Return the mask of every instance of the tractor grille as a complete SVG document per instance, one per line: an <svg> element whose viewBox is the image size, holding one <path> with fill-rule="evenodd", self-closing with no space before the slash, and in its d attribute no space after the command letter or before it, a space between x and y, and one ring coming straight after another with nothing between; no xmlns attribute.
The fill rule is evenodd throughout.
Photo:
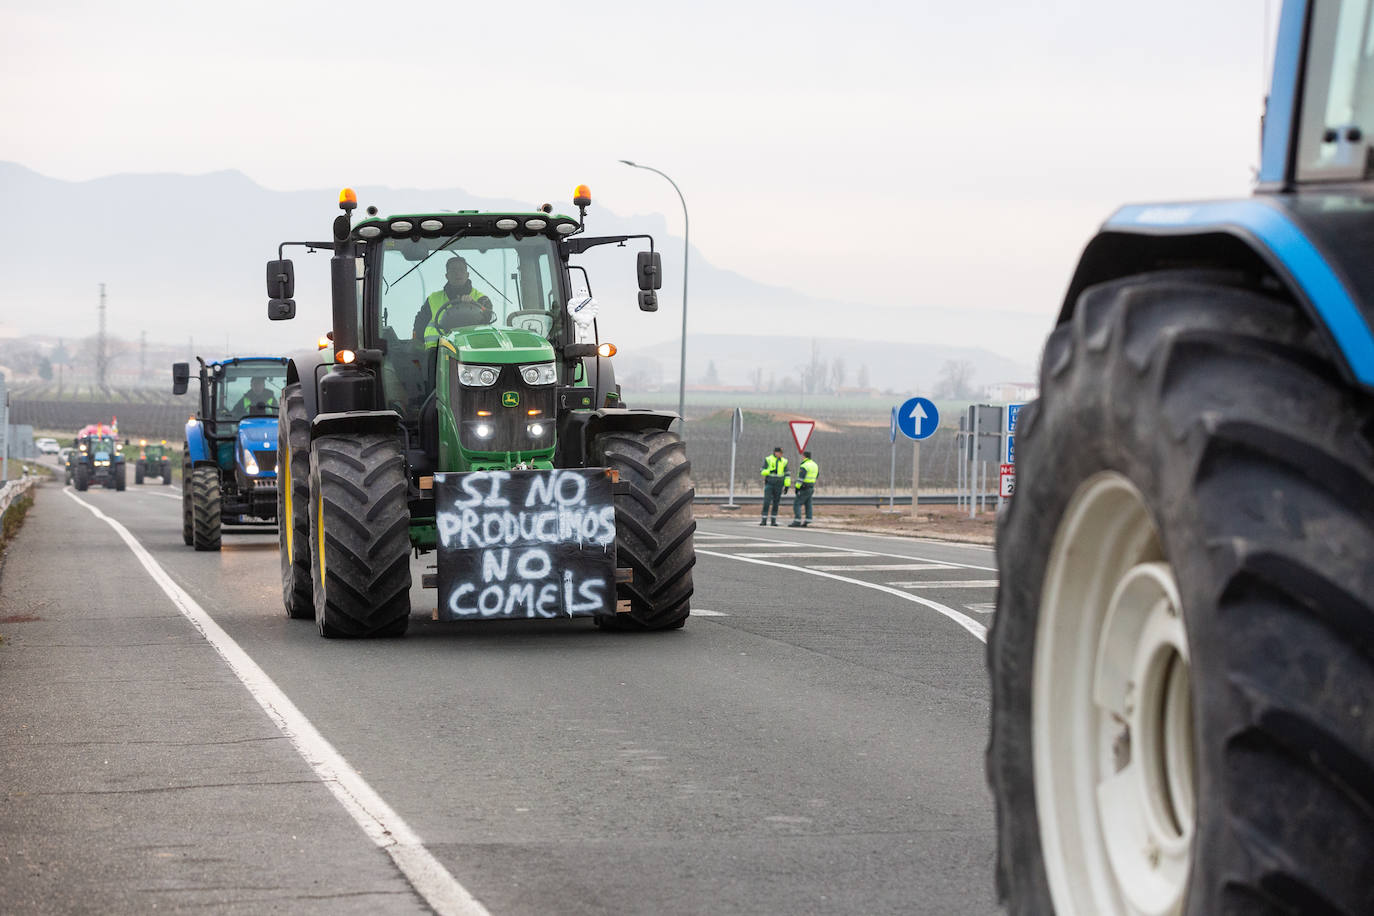
<svg viewBox="0 0 1374 916"><path fill-rule="evenodd" d="M276 466L277 454L277 450L264 450L253 452L254 458L261 472L275 471Z"/></svg>
<svg viewBox="0 0 1374 916"><path fill-rule="evenodd" d="M511 365L501 366L497 384L486 388L464 388L458 381L458 362L451 361L450 391L457 393L454 408L462 446L468 450L493 453L537 451L552 448L554 440L556 385L533 387L526 384L519 374L519 366ZM503 395L511 392L518 394L518 405L503 407ZM480 426L489 427L489 435L484 438L476 435ZM531 428L536 424L542 428L538 436L531 435ZM489 412L487 417L479 416L479 411Z"/></svg>

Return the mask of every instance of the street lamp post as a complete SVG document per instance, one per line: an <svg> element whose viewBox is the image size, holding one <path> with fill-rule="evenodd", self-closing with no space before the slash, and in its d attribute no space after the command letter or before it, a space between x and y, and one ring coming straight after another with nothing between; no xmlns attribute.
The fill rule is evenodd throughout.
<svg viewBox="0 0 1374 916"><path fill-rule="evenodd" d="M684 215L684 244L682 325L680 359L679 405L680 431L685 436L685 364L687 321L689 226L687 206L681 191L673 180L665 173L655 168L626 160L620 160L623 164L657 173L669 182L677 193L682 204Z"/></svg>

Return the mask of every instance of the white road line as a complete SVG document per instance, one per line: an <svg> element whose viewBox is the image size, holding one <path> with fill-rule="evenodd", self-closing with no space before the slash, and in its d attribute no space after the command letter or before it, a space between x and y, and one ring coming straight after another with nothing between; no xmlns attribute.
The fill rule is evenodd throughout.
<svg viewBox="0 0 1374 916"><path fill-rule="evenodd" d="M932 563L892 564L872 563L874 564L844 565L813 565L809 568L814 569L839 572L846 571L924 571L947 570L960 568L946 564Z"/></svg>
<svg viewBox="0 0 1374 916"><path fill-rule="evenodd" d="M850 558L857 559L867 556L866 554L856 553L838 553L831 551L822 552L814 551L800 551L793 552L741 553L737 555L745 558L819 558L842 559Z"/></svg>
<svg viewBox="0 0 1374 916"><path fill-rule="evenodd" d="M764 542L742 541L713 541L708 545L713 548L738 548L742 547L749 548L763 548L788 546L792 545L775 545Z"/></svg>
<svg viewBox="0 0 1374 916"><path fill-rule="evenodd" d="M828 535L839 535L897 541L905 543L918 543L943 546L954 546L963 549L972 549L992 552L996 549L992 546L973 543L902 535L890 535L867 531L862 531L812 526ZM723 521L727 524L749 524L743 521L737 522L730 520L713 519L710 521ZM712 533L712 536L724 537L729 535L724 535Z"/></svg>
<svg viewBox="0 0 1374 916"><path fill-rule="evenodd" d="M180 501L182 497L179 495L157 491L140 491L145 493L148 495Z"/></svg>
<svg viewBox="0 0 1374 916"><path fill-rule="evenodd" d="M771 566L826 578L878 591L925 606L951 619L984 643L987 639L987 627L971 618L947 606L934 601L882 585L801 566L773 562L762 559L746 558L738 555L698 549L698 553L760 565Z"/></svg>
<svg viewBox="0 0 1374 916"><path fill-rule="evenodd" d="M907 554L896 554L873 551L862 551L863 556L886 557L913 562L945 563L950 567L992 572L997 572L996 567L975 565L926 557L914 557ZM791 548L820 547L825 545L809 544L805 541L768 539L766 543L758 546L774 544ZM969 546L950 542L927 542L944 547L953 547L964 549ZM838 551L850 551L852 548L832 547L827 549ZM824 534L848 533L825 529ZM906 538L891 538L895 540L911 541Z"/></svg>
<svg viewBox="0 0 1374 916"><path fill-rule="evenodd" d="M471 916L490 916L487 910L442 866L424 846L421 839L342 756L247 653L165 572L153 557L123 525L68 490L66 494L112 527L175 606L217 651L246 688L366 834L380 848L389 855L413 887L437 913Z"/></svg>
<svg viewBox="0 0 1374 916"><path fill-rule="evenodd" d="M886 583L893 587L910 589L943 588L994 588L999 584L997 579L991 580L952 580L940 581L936 580L924 581L912 581L892 582Z"/></svg>
<svg viewBox="0 0 1374 916"><path fill-rule="evenodd" d="M730 615L724 612L697 608L693 608L689 611L691 616L713 617L725 617Z"/></svg>
<svg viewBox="0 0 1374 916"><path fill-rule="evenodd" d="M760 538L759 540L739 542L738 546L773 549L796 548L816 549L840 552L842 554L853 553L862 553L849 548L810 544L805 542L765 540ZM717 542L710 545L714 547L725 546L736 546L731 544Z"/></svg>

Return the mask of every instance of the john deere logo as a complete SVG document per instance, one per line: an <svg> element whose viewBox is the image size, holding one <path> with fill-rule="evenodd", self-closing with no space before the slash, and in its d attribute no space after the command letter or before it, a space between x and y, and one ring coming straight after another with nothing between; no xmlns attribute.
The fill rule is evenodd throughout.
<svg viewBox="0 0 1374 916"><path fill-rule="evenodd" d="M515 391L507 391L502 394L502 403L503 407L511 408L519 406L520 400L519 393Z"/></svg>

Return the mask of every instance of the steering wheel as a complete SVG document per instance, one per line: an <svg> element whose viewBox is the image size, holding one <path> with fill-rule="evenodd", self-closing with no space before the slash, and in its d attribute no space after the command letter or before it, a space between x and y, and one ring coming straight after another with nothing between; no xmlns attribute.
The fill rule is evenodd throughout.
<svg viewBox="0 0 1374 916"><path fill-rule="evenodd" d="M537 309L523 309L510 312L507 317L507 326L517 328L516 319L523 317L536 316L544 321L543 328L537 332L546 337L552 326L552 315L548 311ZM526 325L519 325L527 330L534 330Z"/></svg>

